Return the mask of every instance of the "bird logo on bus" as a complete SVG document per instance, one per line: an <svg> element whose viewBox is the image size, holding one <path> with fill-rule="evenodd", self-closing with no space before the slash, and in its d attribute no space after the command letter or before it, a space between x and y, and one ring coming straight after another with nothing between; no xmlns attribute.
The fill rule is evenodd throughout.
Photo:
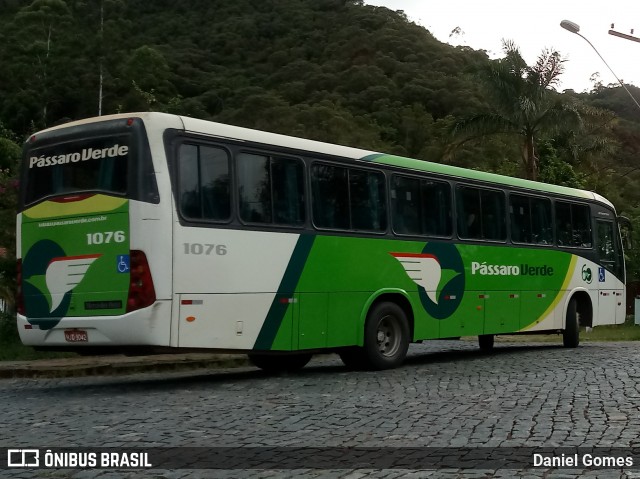
<svg viewBox="0 0 640 479"><path fill-rule="evenodd" d="M50 313L53 313L61 304L65 294L73 290L83 279L92 263L102 255L95 254L88 255L54 258L50 261L45 274L45 281L51 297Z"/></svg>
<svg viewBox="0 0 640 479"><path fill-rule="evenodd" d="M68 312L71 301L71 293L84 279L92 264L103 255L99 254L93 254L74 256L68 256L60 245L51 240L40 240L30 248L23 260L22 267L22 284L24 295L30 297L26 312L29 322L38 326L42 329L49 329L55 326Z"/></svg>
<svg viewBox="0 0 640 479"><path fill-rule="evenodd" d="M437 319L445 319L451 316L459 306L463 296L465 283L463 262L455 245L443 243L428 243L421 253L408 253L394 252L390 253L402 266L408 276L418 287L419 296L422 304L428 314Z"/></svg>

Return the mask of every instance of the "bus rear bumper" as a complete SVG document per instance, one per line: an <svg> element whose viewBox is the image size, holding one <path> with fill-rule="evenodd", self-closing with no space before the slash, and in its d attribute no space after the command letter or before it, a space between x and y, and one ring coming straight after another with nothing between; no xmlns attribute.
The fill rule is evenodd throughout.
<svg viewBox="0 0 640 479"><path fill-rule="evenodd" d="M42 329L36 324L29 323L24 315L17 314L17 325L21 340L25 345L39 347L69 348L131 346L170 346L171 326L171 300L155 301L152 306L119 316L79 317L70 317L62 318L59 323L50 329ZM70 330L77 330L80 334L66 335ZM86 341L82 333L86 331ZM70 335L73 340L69 340Z"/></svg>

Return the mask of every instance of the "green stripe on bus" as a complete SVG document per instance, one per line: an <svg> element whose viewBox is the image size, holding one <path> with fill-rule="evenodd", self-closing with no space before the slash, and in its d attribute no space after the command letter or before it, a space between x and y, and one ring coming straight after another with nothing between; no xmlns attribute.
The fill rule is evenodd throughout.
<svg viewBox="0 0 640 479"><path fill-rule="evenodd" d="M381 154L371 154L360 159L364 161L367 161L425 172L429 172L464 179L474 180L493 183L497 186L510 186L537 191L587 199L593 199L593 195L590 192L551 184L535 182L534 181L511 177L453 166L391 155Z"/></svg>
<svg viewBox="0 0 640 479"><path fill-rule="evenodd" d="M313 244L315 236L311 235L300 235L293 252L289 263L284 274L276 295L273 301L263 325L254 345L254 350L269 350L272 346L287 310L291 304L281 301L282 298L288 298L292 297L295 291Z"/></svg>

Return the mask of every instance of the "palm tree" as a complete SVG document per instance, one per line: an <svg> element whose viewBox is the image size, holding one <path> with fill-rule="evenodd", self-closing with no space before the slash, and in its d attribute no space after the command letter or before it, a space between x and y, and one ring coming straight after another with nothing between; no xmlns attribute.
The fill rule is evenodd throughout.
<svg viewBox="0 0 640 479"><path fill-rule="evenodd" d="M544 49L534 66L528 66L522 57L519 48L511 41L502 40L505 57L490 63L479 73L490 99L491 111L478 114L457 122L454 126L454 135L464 142L479 137L495 134L505 134L517 136L520 142L522 164L527 178L535 181L538 177L538 159L536 155L536 140L542 133L554 134L568 127L579 127L581 123L580 113L574 104L565 99L553 89L564 69L564 60L556 50Z"/></svg>

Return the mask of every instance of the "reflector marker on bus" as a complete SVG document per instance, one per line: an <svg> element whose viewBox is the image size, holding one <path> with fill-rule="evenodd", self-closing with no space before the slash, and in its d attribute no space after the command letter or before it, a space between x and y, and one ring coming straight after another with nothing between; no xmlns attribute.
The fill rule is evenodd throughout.
<svg viewBox="0 0 640 479"><path fill-rule="evenodd" d="M184 305L201 305L203 304L203 300L181 300L181 304Z"/></svg>
<svg viewBox="0 0 640 479"><path fill-rule="evenodd" d="M537 294L537 297L540 298L545 298L546 296L546 294L542 293Z"/></svg>
<svg viewBox="0 0 640 479"><path fill-rule="evenodd" d="M519 294L511 294L510 293L509 298L514 299L515 299L519 298Z"/></svg>
<svg viewBox="0 0 640 479"><path fill-rule="evenodd" d="M289 298L283 297L284 298L280 298L279 301L282 304L290 304L297 303L297 299L293 298Z"/></svg>

